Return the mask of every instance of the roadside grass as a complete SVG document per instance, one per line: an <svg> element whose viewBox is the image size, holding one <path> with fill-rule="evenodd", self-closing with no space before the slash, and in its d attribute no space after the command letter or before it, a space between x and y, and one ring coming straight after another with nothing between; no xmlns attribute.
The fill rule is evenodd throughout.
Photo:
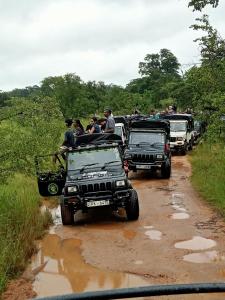
<svg viewBox="0 0 225 300"><path fill-rule="evenodd" d="M16 277L24 270L30 257L35 252L35 245L34 241L42 237L45 230L51 222L51 216L49 212L42 214L40 212L40 198L37 192L35 181L30 178L18 175L9 180L7 184L0 186L0 294L2 293L8 280Z"/></svg>
<svg viewBox="0 0 225 300"><path fill-rule="evenodd" d="M211 145L206 142L199 145L193 153L191 157L192 167L192 181L193 185L205 199L217 209L224 218L225 216L225 144L219 144Z"/></svg>

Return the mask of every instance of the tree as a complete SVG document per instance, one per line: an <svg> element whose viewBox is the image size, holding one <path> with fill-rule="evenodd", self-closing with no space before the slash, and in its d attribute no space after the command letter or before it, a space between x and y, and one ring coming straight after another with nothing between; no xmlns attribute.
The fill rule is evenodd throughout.
<svg viewBox="0 0 225 300"><path fill-rule="evenodd" d="M206 5L210 5L215 8L216 7L218 6L219 2L219 0L193 0L189 1L189 2L188 6L193 8L193 11L202 11L202 10Z"/></svg>
<svg viewBox="0 0 225 300"><path fill-rule="evenodd" d="M208 63L215 66L216 62L217 62L225 59L225 40L219 35L217 30L210 25L208 15L204 15L200 18L195 19L200 23L190 26L195 30L201 30L206 33L206 35L196 39L195 42L199 42L199 43L201 50L201 58L202 62L207 64Z"/></svg>
<svg viewBox="0 0 225 300"><path fill-rule="evenodd" d="M159 54L147 54L144 59L144 62L140 62L139 65L139 73L143 76L149 76L158 77L162 74L167 75L172 75L176 77L179 76L178 74L180 64L179 64L177 59L174 54L167 49L161 49Z"/></svg>

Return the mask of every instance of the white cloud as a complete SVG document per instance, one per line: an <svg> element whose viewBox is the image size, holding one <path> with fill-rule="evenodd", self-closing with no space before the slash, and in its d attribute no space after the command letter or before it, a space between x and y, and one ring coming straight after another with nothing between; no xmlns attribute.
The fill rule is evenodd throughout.
<svg viewBox="0 0 225 300"><path fill-rule="evenodd" d="M187 2L182 0L101 0L22 0L18 1L14 0L5 1L0 0L0 37L1 41L0 54L0 89L5 90L37 84L45 77L74 72L85 80L102 80L107 82L124 85L134 78L138 76L138 64L144 57L148 53L158 52L161 48L168 48L176 55L181 63L194 62L198 60L198 50L193 41L197 34L187 27L194 23L194 19L197 15L192 13L187 7ZM225 0L221 1L219 8L209 10L213 24L217 24L220 33L225 35L222 11L225 6Z"/></svg>

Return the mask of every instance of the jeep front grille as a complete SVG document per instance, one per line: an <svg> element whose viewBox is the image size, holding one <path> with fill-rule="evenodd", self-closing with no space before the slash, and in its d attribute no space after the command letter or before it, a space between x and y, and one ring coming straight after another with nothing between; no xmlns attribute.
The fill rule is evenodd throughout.
<svg viewBox="0 0 225 300"><path fill-rule="evenodd" d="M132 156L132 161L137 162L153 162L155 161L154 156L155 155L149 154L135 154L133 155Z"/></svg>
<svg viewBox="0 0 225 300"><path fill-rule="evenodd" d="M110 182L100 182L102 183L89 184L85 185L81 185L80 188L83 194L88 193L98 192L107 191L111 191L112 189L112 183Z"/></svg>
<svg viewBox="0 0 225 300"><path fill-rule="evenodd" d="M170 142L176 142L176 137L170 137Z"/></svg>

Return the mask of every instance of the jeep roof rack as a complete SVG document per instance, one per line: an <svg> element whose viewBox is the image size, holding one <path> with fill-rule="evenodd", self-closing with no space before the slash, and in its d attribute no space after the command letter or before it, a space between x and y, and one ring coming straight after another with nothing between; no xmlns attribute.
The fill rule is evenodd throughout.
<svg viewBox="0 0 225 300"><path fill-rule="evenodd" d="M136 121L132 121L130 125L130 129L141 129L158 130L162 130L166 132L168 136L170 133L170 126L169 121L165 120L134 120Z"/></svg>
<svg viewBox="0 0 225 300"><path fill-rule="evenodd" d="M98 145L105 144L113 144L117 143L118 145L122 145L122 139L119 135L108 133L95 133L93 134L88 134L76 137L76 148L79 146Z"/></svg>

